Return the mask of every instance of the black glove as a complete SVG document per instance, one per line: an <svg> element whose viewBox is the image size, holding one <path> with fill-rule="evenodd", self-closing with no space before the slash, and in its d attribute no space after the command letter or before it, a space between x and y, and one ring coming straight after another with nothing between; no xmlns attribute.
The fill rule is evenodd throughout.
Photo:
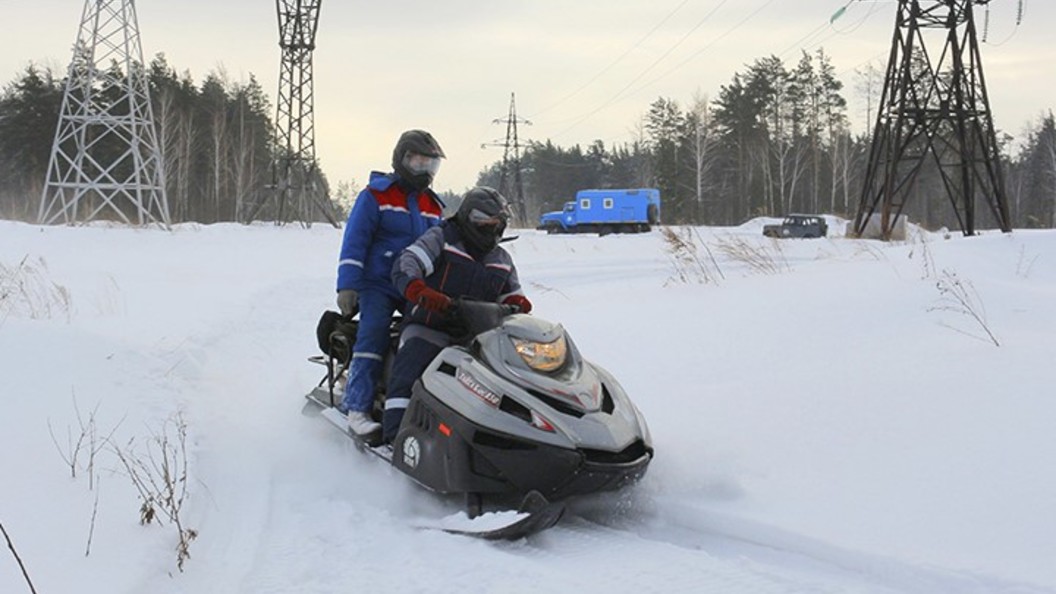
<svg viewBox="0 0 1056 594"><path fill-rule="evenodd" d="M354 315L358 301L358 292L349 288L344 290L338 290L336 302L342 315L347 316Z"/></svg>

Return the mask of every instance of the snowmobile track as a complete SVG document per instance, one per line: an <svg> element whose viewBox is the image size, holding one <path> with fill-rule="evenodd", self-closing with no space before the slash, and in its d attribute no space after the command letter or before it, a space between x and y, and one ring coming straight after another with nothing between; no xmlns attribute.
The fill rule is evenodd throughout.
<svg viewBox="0 0 1056 594"><path fill-rule="evenodd" d="M697 506L657 499L648 501L636 500L627 504L640 512L608 513L596 505L581 506L571 505L569 513L557 534L562 535L572 532L575 540L583 540L584 554L588 554L591 547L612 545L608 537L627 541L630 549L640 550L642 541L650 541L659 546L681 549L692 555L703 555L707 560L753 567L752 575L770 577L788 591L845 592L849 586L842 586L833 591L825 584L815 584L806 589L795 577L806 568L815 568L813 576L826 575L845 578L855 592L893 592L919 594L932 594L936 592L956 592L960 594L988 594L999 592L1022 594L1053 594L1050 590L1026 583L1012 582L989 576L922 565L915 565L869 553L850 550L806 536L701 509ZM726 588L716 588L713 582L705 591L755 592L747 583L726 574ZM707 565L696 568L697 577ZM669 553L670 558L675 559L680 556Z"/></svg>

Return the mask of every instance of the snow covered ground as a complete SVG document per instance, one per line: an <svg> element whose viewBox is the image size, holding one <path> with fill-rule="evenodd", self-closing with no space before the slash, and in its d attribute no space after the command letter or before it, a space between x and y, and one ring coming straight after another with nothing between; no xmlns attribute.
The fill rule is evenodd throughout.
<svg viewBox="0 0 1056 594"><path fill-rule="evenodd" d="M537 315L563 322L585 355L615 373L650 422L657 455L644 482L628 491L578 502L558 527L517 543L488 543L414 528L455 511L377 461L355 453L350 442L317 416L302 414L303 395L321 375L304 357L316 353L314 329L322 310L333 307L333 275L341 231L326 227L180 226L171 232L93 226L46 228L0 221L0 448L0 523L12 541L0 551L0 593L30 592L14 553L41 594L349 592L671 592L1056 593L1056 400L1052 396L1056 325L1056 231L987 232L976 238L917 232L904 244L830 238L779 242L761 237L762 219L735 228L675 229L691 242L678 259L661 231L639 236L549 236L528 229L511 246ZM171 423L178 411L187 424L188 495L180 519L198 534L182 573L176 569L176 528L139 524L140 500L109 444L149 459L151 436L180 443ZM69 459L82 432L86 436L72 475Z"/></svg>

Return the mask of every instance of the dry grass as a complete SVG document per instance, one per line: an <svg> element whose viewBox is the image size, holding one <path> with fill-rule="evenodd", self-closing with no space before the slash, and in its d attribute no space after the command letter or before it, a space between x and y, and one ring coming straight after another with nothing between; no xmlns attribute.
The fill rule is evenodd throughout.
<svg viewBox="0 0 1056 594"><path fill-rule="evenodd" d="M1000 346L1000 342L992 331L987 320L985 308L973 284L967 280L961 280L953 271L943 270L940 277L936 283L936 287L940 294L939 304L929 308L928 311L950 312L962 315L973 321L975 326L982 330L985 336L969 330L965 330L943 322L941 324L959 333L978 339L991 342L996 346Z"/></svg>
<svg viewBox="0 0 1056 594"><path fill-rule="evenodd" d="M772 275L792 270L781 247L781 240L772 238L762 244L741 236L729 235L719 239L718 250L728 258L746 265L752 273Z"/></svg>
<svg viewBox="0 0 1056 594"><path fill-rule="evenodd" d="M927 231L918 227L912 237L912 247L908 255L909 259L914 259L919 250L922 269L922 274L921 279L935 278L937 272L934 259L930 249Z"/></svg>
<svg viewBox="0 0 1056 594"><path fill-rule="evenodd" d="M182 572L184 564L190 557L189 550L190 544L198 535L197 530L185 527L181 515L188 493L187 425L181 412L177 412L165 421L160 428L150 431L150 437L142 443L137 443L134 438L123 446L113 445L113 451L118 458L126 474L137 490L141 501L140 514L140 524L162 523L166 520L175 527L178 536L177 553L177 567Z"/></svg>
<svg viewBox="0 0 1056 594"><path fill-rule="evenodd" d="M99 502L100 483L96 476L97 455L104 451L114 455L119 463L117 470L128 478L137 492L140 502L139 514L141 524L168 523L177 531L176 561L181 572L189 556L190 543L197 537L197 531L186 527L181 515L188 493L188 465L187 446L188 428L182 413L176 411L158 427L148 429L148 437L142 440L132 437L123 446L115 442L114 434L121 423L105 434L99 432L97 420L98 406L85 416L74 399L78 428L67 427L65 444L60 444L49 422L49 431L57 450L75 479L81 471L88 475L90 489L96 491L85 555L90 554Z"/></svg>
<svg viewBox="0 0 1056 594"><path fill-rule="evenodd" d="M661 233L665 242L666 250L670 256L674 265L675 273L671 280L683 283L694 282L704 284L717 283L725 277L709 246L700 236L698 230L692 227L666 227L661 227Z"/></svg>
<svg viewBox="0 0 1056 594"><path fill-rule="evenodd" d="M63 315L69 321L72 303L70 292L64 287L50 280L46 263L43 258L32 259L27 255L17 265L12 267L0 262L0 325L11 316L32 319L48 319Z"/></svg>
<svg viewBox="0 0 1056 594"><path fill-rule="evenodd" d="M121 424L119 423L104 436L100 434L97 421L99 403L85 418L74 396L73 403L78 425L76 429L67 425L65 444L60 445L49 419L48 428L52 441L63 460L70 467L71 477L76 479L78 471L83 471L87 473L89 482L89 489L94 489L96 477L96 457L110 442L113 435Z"/></svg>

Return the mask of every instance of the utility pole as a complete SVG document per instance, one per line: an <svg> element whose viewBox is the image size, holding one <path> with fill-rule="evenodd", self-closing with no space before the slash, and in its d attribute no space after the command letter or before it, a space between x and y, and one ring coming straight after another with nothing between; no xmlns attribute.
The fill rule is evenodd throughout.
<svg viewBox="0 0 1056 594"><path fill-rule="evenodd" d="M315 152L314 131L314 95L312 55L316 45L316 36L321 0L276 0L280 39L279 44L282 51L276 120L277 132L276 155L272 164L272 183L263 200L259 201L246 218L246 222L256 221L267 203L271 207L265 214L279 224L297 221L306 226L311 226L315 209L336 228L338 223L322 183Z"/></svg>
<svg viewBox="0 0 1056 594"><path fill-rule="evenodd" d="M896 25L858 212L854 222L854 233L861 237L871 225L879 225L879 236L889 240L925 161L932 157L964 235L976 234L976 197L983 197L997 225L1005 232L1012 231L1005 186L981 60L974 16L975 4L989 4L990 0L898 0Z"/></svg>
<svg viewBox="0 0 1056 594"><path fill-rule="evenodd" d="M170 218L165 189L164 164L156 134L135 9L134 0L86 0L68 74L38 217L40 224L74 223L114 217L129 225L161 224L168 227Z"/></svg>
<svg viewBox="0 0 1056 594"><path fill-rule="evenodd" d="M505 142L482 143L481 148L492 146L500 146L504 147L504 152L500 175L499 192L512 201L513 205L516 226L524 226L528 225L528 219L521 170L521 157L517 126L520 124L531 125L531 122L516 115L515 96L512 92L507 119L494 119L493 124L506 124L507 128Z"/></svg>

